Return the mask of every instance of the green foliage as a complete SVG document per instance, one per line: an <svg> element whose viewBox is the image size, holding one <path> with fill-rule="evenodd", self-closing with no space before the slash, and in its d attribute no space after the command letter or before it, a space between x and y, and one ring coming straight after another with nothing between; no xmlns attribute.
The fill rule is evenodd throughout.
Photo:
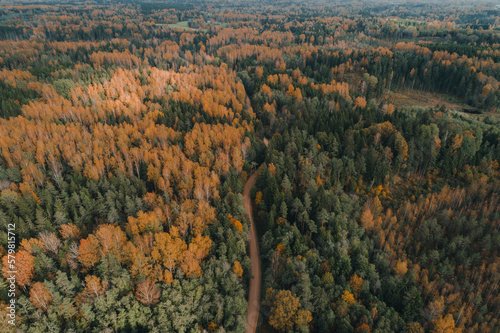
<svg viewBox="0 0 500 333"><path fill-rule="evenodd" d="M75 88L75 82L69 79L60 79L53 82L54 89L55 89L57 93L65 98L69 99L70 95L71 89Z"/></svg>

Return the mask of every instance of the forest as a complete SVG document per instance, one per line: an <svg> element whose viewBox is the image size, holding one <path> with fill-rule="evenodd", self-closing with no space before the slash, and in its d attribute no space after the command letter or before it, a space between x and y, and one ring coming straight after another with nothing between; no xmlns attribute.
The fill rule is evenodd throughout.
<svg viewBox="0 0 500 333"><path fill-rule="evenodd" d="M256 332L435 333L500 332L500 6L494 1L350 1L240 1L221 3L214 1L23 1L2 1L0 12L0 332L249 332L251 283L260 282ZM258 238L259 276L249 246L253 227ZM250 194L252 211L245 207L245 185L256 179ZM14 325L8 306L14 299L16 312ZM15 267L15 289L9 279Z"/></svg>

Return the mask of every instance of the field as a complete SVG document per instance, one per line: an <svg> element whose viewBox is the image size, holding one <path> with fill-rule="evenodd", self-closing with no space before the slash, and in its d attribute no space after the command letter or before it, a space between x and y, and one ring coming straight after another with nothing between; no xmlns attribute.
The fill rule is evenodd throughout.
<svg viewBox="0 0 500 333"><path fill-rule="evenodd" d="M188 30L197 31L200 29L190 28L188 25L188 21L179 21L179 22L172 24L155 24L158 26L167 26L173 28L180 28L184 30Z"/></svg>
<svg viewBox="0 0 500 333"><path fill-rule="evenodd" d="M179 21L179 22L172 24L155 24L158 26L167 26L171 28L181 28L182 30L197 31L201 31L205 32L208 30L206 29L201 29L193 28L189 27L189 21Z"/></svg>
<svg viewBox="0 0 500 333"><path fill-rule="evenodd" d="M450 95L433 92L427 92L419 90L397 90L389 92L388 97L389 102L393 103L398 108L408 109L413 107L424 108L436 107L438 105L445 105L446 109L456 111L461 111L465 109L471 110L475 110L477 109L460 101Z"/></svg>
<svg viewBox="0 0 500 333"><path fill-rule="evenodd" d="M418 90L394 90L396 91L391 91L386 95L387 101L399 109L406 109L419 108L426 109L444 105L447 110L453 112L482 120L487 117L491 117L494 119L500 119L500 114L497 112L484 112L475 107L469 105L460 101L452 95L433 92L429 92Z"/></svg>

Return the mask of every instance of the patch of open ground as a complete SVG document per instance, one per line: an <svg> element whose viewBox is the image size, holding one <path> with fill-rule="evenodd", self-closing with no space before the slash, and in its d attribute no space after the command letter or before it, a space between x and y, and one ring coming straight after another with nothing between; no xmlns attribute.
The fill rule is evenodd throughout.
<svg viewBox="0 0 500 333"><path fill-rule="evenodd" d="M405 108L418 107L425 108L434 107L437 105L445 105L446 109L450 110L461 111L465 109L477 111L477 109L458 100L454 97L449 95L432 92L428 92L417 90L397 90L388 92L388 102L391 103L398 108Z"/></svg>
<svg viewBox="0 0 500 333"><path fill-rule="evenodd" d="M400 109L417 108L426 108L435 107L438 105L444 105L447 110L479 119L482 119L491 115L494 119L500 119L500 114L497 112L484 112L459 100L455 97L450 95L433 92L429 92L418 90L396 90L394 91L389 91L386 96L387 103L391 103L396 107Z"/></svg>
<svg viewBox="0 0 500 333"><path fill-rule="evenodd" d="M172 24L155 24L158 26L167 26L171 28L180 28L184 30L197 31L201 30L199 29L189 27L189 22L187 21L179 21L179 22Z"/></svg>

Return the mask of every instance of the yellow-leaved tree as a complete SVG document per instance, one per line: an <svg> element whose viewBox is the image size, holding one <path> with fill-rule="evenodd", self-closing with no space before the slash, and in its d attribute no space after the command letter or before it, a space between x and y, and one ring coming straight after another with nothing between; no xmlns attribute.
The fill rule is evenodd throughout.
<svg viewBox="0 0 500 333"><path fill-rule="evenodd" d="M278 331L290 331L296 328L307 328L308 323L312 321L312 316L310 311L300 309L301 306L299 298L294 295L288 290L278 290L276 291L269 287L266 292L265 303L270 309L269 324Z"/></svg>
<svg viewBox="0 0 500 333"><path fill-rule="evenodd" d="M237 261L235 261L233 267L233 271L238 277L242 277L243 271L241 264Z"/></svg>

